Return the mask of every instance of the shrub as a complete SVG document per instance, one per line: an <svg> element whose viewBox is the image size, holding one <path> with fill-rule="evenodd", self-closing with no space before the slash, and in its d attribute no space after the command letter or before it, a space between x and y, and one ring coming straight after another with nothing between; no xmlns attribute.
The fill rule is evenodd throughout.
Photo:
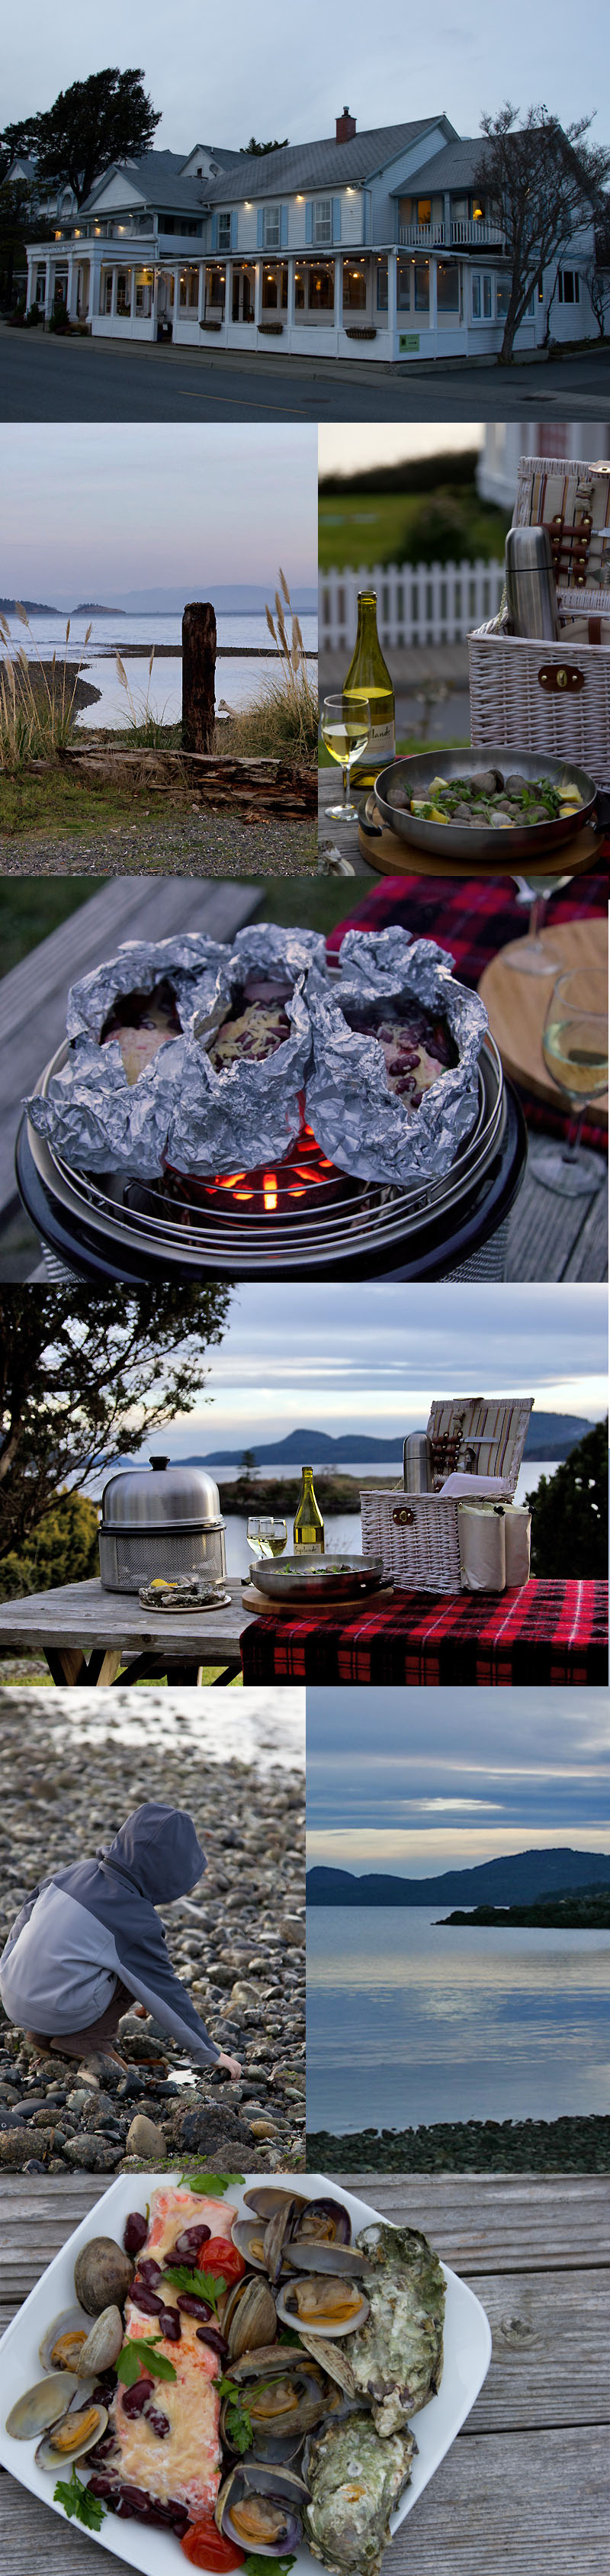
<svg viewBox="0 0 610 2576"><path fill-rule="evenodd" d="M76 1491L61 1489L53 1505L42 1517L35 1532L25 1541L21 1550L11 1550L0 1561L0 1600L10 1600L69 1583L85 1580L99 1574L98 1509L90 1499Z"/></svg>

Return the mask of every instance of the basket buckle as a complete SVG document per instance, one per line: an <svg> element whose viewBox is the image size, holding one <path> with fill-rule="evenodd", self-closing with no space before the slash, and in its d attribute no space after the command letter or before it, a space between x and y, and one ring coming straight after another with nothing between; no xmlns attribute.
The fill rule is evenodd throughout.
<svg viewBox="0 0 610 2576"><path fill-rule="evenodd" d="M544 666L539 669L538 678L541 688L550 692L567 692L576 693L584 688L584 672L571 664L570 665Z"/></svg>
<svg viewBox="0 0 610 2576"><path fill-rule="evenodd" d="M392 1518L394 1524L399 1526L412 1525L414 1521L414 1513L411 1507L405 1506L393 1508Z"/></svg>

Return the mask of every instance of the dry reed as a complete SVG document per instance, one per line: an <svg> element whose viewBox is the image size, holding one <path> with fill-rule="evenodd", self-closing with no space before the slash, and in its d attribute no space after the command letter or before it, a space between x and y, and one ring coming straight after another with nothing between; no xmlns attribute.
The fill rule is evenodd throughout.
<svg viewBox="0 0 610 2576"><path fill-rule="evenodd" d="M20 602L15 604L15 615L27 631L35 649L29 657L22 644L0 668L0 771L13 776L30 762L56 756L66 749L74 733L77 691L85 653L92 632L91 623L87 629L76 671L67 661L71 622L68 618L65 633L63 661L53 652L49 674L36 645L27 614ZM8 621L0 611L0 632L7 646L12 643Z"/></svg>
<svg viewBox="0 0 610 2576"><path fill-rule="evenodd" d="M293 612L288 584L280 565L279 586L274 595L275 617L268 603L265 610L267 627L281 658L279 675L266 678L257 699L243 710L232 711L217 729L217 750L230 753L258 752L262 755L290 756L313 766L317 755L318 721L318 690L310 675L298 616ZM286 621L285 606L290 620L290 633Z"/></svg>

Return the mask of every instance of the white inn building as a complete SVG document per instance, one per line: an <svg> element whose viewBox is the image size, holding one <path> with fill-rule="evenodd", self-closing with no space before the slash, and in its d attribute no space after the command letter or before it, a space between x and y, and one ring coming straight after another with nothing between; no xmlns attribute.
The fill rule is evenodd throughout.
<svg viewBox="0 0 610 2576"><path fill-rule="evenodd" d="M344 108L334 138L283 148L261 157L198 145L187 157L157 150L106 171L76 214L58 221L54 242L28 247L28 304L37 302L47 318L61 310L102 338L172 339L178 344L390 361L497 353L501 345L510 274L500 214L477 193L476 174L483 148L481 137L460 139L445 114L358 133L355 120ZM593 227L573 242L567 260L546 275L517 334L516 353L532 350L543 342L552 296L551 331L555 339L579 338L595 327L584 274L593 246Z"/></svg>

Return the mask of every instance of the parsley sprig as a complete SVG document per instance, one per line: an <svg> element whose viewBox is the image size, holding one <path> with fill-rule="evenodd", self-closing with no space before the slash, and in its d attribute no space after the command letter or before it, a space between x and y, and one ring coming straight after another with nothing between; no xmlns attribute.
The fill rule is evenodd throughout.
<svg viewBox="0 0 610 2576"><path fill-rule="evenodd" d="M106 2510L101 2499L91 2493L90 2489L78 2478L74 2465L69 2483L60 2480L54 2487L54 2501L62 2506L68 2519L75 2518L90 2530L99 2531Z"/></svg>
<svg viewBox="0 0 610 2576"><path fill-rule="evenodd" d="M181 2176L181 2184L195 2194L204 2194L212 2196L222 2196L226 2189L243 2184L244 2176L236 2173L220 2174L212 2172L187 2172Z"/></svg>
<svg viewBox="0 0 610 2576"><path fill-rule="evenodd" d="M226 2432L231 2446L237 2453L242 2454L253 2447L254 2435L251 2416L243 2401L242 2393L237 2383L229 2377L221 2377L216 2384L218 2394L221 2400L227 2399L226 2418Z"/></svg>
<svg viewBox="0 0 610 2576"><path fill-rule="evenodd" d="M163 2277L179 2290L199 2296L212 2306L213 2310L217 2314L219 2300L227 2286L223 2276L190 2268L186 2265L180 2265L176 2267L164 2268Z"/></svg>
<svg viewBox="0 0 610 2576"><path fill-rule="evenodd" d="M175 2368L163 2352L155 2350L161 2338L155 2336L148 2338L129 2338L123 2346L115 2365L118 2377L122 2384L128 2388L134 2385L143 2369L152 2377L175 2383L177 2375Z"/></svg>

